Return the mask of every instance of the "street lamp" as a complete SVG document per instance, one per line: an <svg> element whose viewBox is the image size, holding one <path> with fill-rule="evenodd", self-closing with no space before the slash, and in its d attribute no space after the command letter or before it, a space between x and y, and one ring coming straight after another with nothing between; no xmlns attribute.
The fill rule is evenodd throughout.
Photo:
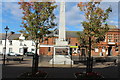
<svg viewBox="0 0 120 80"><path fill-rule="evenodd" d="M9 29L7 25L4 29L6 32L5 38L5 42L4 53L3 65L5 65L5 61L6 51L6 43L7 37L7 33Z"/></svg>

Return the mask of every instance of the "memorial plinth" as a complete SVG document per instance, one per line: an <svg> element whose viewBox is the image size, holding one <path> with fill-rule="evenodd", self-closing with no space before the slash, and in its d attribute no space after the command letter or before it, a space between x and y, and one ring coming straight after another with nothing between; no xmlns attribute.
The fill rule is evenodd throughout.
<svg viewBox="0 0 120 80"><path fill-rule="evenodd" d="M48 62L51 64L73 64L73 60L72 62L70 52L70 47L68 46L68 42L66 40L65 25L65 2L61 2L60 5L60 13L59 28L59 37L60 38L56 39L56 44L54 45L54 49L53 58Z"/></svg>

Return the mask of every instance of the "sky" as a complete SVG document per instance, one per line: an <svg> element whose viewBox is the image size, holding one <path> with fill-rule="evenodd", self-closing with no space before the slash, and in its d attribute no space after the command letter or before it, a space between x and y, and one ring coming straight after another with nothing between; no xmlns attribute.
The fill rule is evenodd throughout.
<svg viewBox="0 0 120 80"><path fill-rule="evenodd" d="M3 33L5 32L4 29L7 25L10 29L9 32L12 31L16 32L14 33L19 33L18 31L22 29L22 27L20 27L22 21L21 17L22 19L23 13L22 15L22 10L18 8L20 7L15 0L9 1L11 0L5 0L1 2L0 3L0 22L1 22L0 26L3 26L1 27L0 28L0 34L1 32ZM74 2L66 2L65 9L66 15L65 13L66 18L65 16L66 20L65 19L66 23L66 30L71 31L82 31L83 29L82 25L81 24L82 21L85 21L84 13L80 11L78 7L77 6L78 2L72 1ZM107 9L110 5L112 8L112 13L110 13L109 18L107 21L108 24L110 25L114 25L118 26L118 2L110 2L106 1L108 2L102 2L100 6L101 6L102 9ZM56 3L58 6L54 11L54 12L56 16L56 18L55 22L59 24L59 2Z"/></svg>

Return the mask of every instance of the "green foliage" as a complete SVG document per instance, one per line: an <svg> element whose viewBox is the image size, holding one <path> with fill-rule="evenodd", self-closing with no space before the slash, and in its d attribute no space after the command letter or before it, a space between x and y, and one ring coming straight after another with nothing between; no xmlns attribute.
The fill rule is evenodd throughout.
<svg viewBox="0 0 120 80"><path fill-rule="evenodd" d="M77 32L77 35L80 37L78 39L81 47L86 47L84 46L88 45L88 36L84 34L86 33L82 32Z"/></svg>
<svg viewBox="0 0 120 80"><path fill-rule="evenodd" d="M23 21L22 20L22 25L21 27L25 28L19 32L25 33L24 34L24 36L30 38L34 41L39 43L45 35L50 33L50 31L48 31L56 26L56 22L55 24L54 19L56 18L53 12L56 7L58 7L53 3L55 2L19 2L20 6L20 9L24 10L23 11L24 16L22 17Z"/></svg>
<svg viewBox="0 0 120 80"><path fill-rule="evenodd" d="M106 22L106 21L109 17L109 13L112 12L111 8L109 7L108 9L104 10L99 7L100 3L101 2L90 2L84 3L80 2L78 5L78 6L80 9L80 11L84 12L86 20L87 21L83 21L82 24L82 25L84 28L83 32L85 32L80 35L80 36L84 37L79 40L83 41L82 39L86 38L88 39L84 39L88 41L85 42L89 42L88 40L90 39L87 38L91 37L91 41L93 45L94 43L98 42L103 41L105 37L105 33L109 30L109 28Z"/></svg>

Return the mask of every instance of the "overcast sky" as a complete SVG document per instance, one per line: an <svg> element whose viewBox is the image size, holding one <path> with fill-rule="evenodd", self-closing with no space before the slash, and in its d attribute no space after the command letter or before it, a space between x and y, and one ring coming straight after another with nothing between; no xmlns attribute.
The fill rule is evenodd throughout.
<svg viewBox="0 0 120 80"><path fill-rule="evenodd" d="M2 27L2 32L4 32L4 29L3 29L6 25L11 29L8 31L16 31L14 32L18 33L18 31L22 29L20 26L22 21L21 17L23 16L22 14L22 10L19 9L20 6L16 3L18 2L13 2L17 0L11 0L13 1L7 0L8 1L2 0L5 2L0 3L0 7L1 5L0 10L1 8L0 13L1 11L0 15L0 19L1 17L0 22L3 24L0 24L2 26L1 29ZM82 31L83 27L81 26L81 22L85 20L84 14L81 12L77 6L78 2L66 2L66 30L73 31ZM118 2L102 2L101 4L101 8L106 9L110 6L112 7L112 13L110 13L110 16L108 20L107 21L108 24L110 25L114 25L118 26ZM57 17L55 21L58 23L59 23L59 2L57 2L58 7L56 8L54 12L56 16ZM115 0L117 1L119 0Z"/></svg>

